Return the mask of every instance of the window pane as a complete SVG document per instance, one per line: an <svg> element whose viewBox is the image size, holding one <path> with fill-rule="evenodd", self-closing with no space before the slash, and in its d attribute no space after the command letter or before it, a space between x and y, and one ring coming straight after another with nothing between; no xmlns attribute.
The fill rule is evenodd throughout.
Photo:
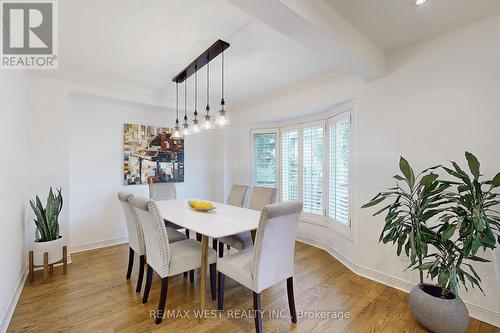
<svg viewBox="0 0 500 333"><path fill-rule="evenodd" d="M321 215L323 215L323 136L324 128L321 126L316 126L314 127L304 128L303 133L303 194L304 212Z"/></svg>
<svg viewBox="0 0 500 333"><path fill-rule="evenodd" d="M253 179L253 185L269 187L276 187L277 178L276 175L276 133L255 133L253 136L253 173L252 171Z"/></svg>
<svg viewBox="0 0 500 333"><path fill-rule="evenodd" d="M298 200L298 134L298 130L287 131L282 133L281 152L281 157L282 161L281 166L281 177L282 181L281 184L282 202Z"/></svg>
<svg viewBox="0 0 500 333"><path fill-rule="evenodd" d="M349 118L343 118L331 124L329 128L329 144L330 148L329 175L329 217L343 224L349 224L349 183L350 143L350 135Z"/></svg>

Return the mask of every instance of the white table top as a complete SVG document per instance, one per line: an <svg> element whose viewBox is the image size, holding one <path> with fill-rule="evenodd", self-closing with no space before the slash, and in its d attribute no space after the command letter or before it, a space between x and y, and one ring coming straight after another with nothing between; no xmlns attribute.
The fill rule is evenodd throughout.
<svg viewBox="0 0 500 333"><path fill-rule="evenodd" d="M194 210L188 206L187 200L165 200L163 201L157 201L157 205L164 219L190 230L214 238L219 238L257 229L260 216L260 211L253 210L214 202L212 202L216 209L206 212L199 212Z"/></svg>

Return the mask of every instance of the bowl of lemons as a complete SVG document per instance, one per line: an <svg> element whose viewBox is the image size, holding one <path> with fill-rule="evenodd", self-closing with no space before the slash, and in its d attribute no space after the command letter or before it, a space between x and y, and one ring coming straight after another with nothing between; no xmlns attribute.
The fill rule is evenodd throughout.
<svg viewBox="0 0 500 333"><path fill-rule="evenodd" d="M200 211L205 212L210 211L216 208L211 202L195 200L189 200L188 202L188 206L197 211Z"/></svg>

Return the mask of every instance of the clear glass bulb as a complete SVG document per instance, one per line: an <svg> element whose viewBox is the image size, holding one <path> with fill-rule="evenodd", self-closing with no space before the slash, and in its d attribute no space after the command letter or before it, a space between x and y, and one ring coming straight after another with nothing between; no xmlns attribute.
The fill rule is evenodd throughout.
<svg viewBox="0 0 500 333"><path fill-rule="evenodd" d="M186 136L190 135L190 131L188 127L186 126L184 126L182 134L185 136Z"/></svg>
<svg viewBox="0 0 500 333"><path fill-rule="evenodd" d="M178 127L176 127L173 133L172 137L175 138L180 138L181 136L180 132Z"/></svg>
<svg viewBox="0 0 500 333"><path fill-rule="evenodd" d="M228 121L225 110L221 109L219 112L219 115L217 119L217 124L222 127L226 125Z"/></svg>
<svg viewBox="0 0 500 333"><path fill-rule="evenodd" d="M210 116L208 115L206 116L205 117L205 121L203 125L204 129L208 129L207 130L211 128L212 126L211 122L210 121Z"/></svg>
<svg viewBox="0 0 500 333"><path fill-rule="evenodd" d="M192 129L193 133L198 133L200 130L200 128L198 124L198 121L194 122L193 123Z"/></svg>

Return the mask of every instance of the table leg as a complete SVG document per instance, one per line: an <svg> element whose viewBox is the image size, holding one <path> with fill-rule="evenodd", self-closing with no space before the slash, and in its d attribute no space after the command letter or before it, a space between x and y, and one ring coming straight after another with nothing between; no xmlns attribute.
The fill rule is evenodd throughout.
<svg viewBox="0 0 500 333"><path fill-rule="evenodd" d="M202 247L201 259L200 276L200 312L201 316L203 316L205 309L206 282L207 269L208 255L208 237L203 234L201 243ZM200 322L202 322L204 318L200 317Z"/></svg>
<svg viewBox="0 0 500 333"><path fill-rule="evenodd" d="M251 233L252 242L255 244L256 232L256 230L252 230Z"/></svg>

